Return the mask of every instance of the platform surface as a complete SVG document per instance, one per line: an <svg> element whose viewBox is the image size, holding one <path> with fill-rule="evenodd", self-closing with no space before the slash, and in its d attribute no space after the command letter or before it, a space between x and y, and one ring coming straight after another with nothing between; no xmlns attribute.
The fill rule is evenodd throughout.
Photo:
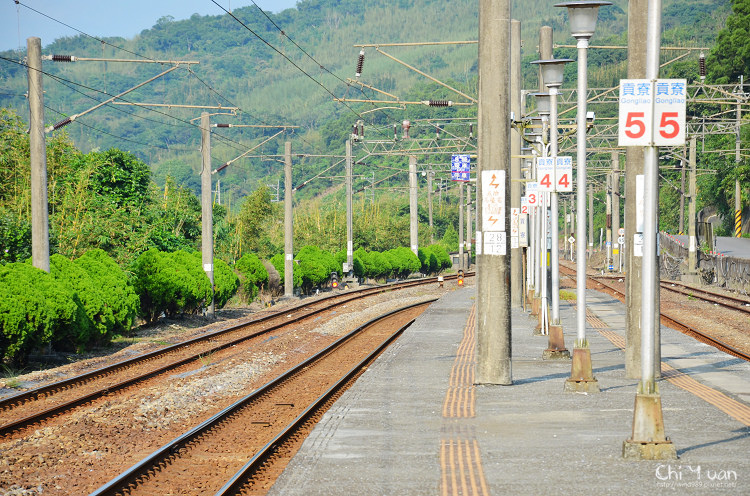
<svg viewBox="0 0 750 496"><path fill-rule="evenodd" d="M680 459L673 461L631 461L622 459L622 444L632 433L632 416L637 380L625 378L623 350L625 310L620 302L593 290L587 291L587 335L591 347L594 372L602 391L597 394L565 393L562 386L570 374L570 361L542 361L547 338L533 335L536 319L519 309L513 309L513 386L473 386L474 353L473 312L475 287L469 287L450 292L430 307L359 379L327 412L269 493L273 495L521 495L587 494L596 495L689 494L750 494L750 364L662 326L662 358L664 377L659 383L666 434L674 441ZM575 334L575 312L572 304L561 302L561 316L567 345L571 351Z"/></svg>

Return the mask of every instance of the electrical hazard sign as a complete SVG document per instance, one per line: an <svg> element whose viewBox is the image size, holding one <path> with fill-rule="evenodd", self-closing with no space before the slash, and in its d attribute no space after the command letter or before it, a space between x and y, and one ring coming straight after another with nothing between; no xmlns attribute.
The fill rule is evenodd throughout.
<svg viewBox="0 0 750 496"><path fill-rule="evenodd" d="M482 231L502 232L506 231L505 220L506 211L505 213L506 194L505 177L506 171L502 170L489 170L487 171L482 171Z"/></svg>

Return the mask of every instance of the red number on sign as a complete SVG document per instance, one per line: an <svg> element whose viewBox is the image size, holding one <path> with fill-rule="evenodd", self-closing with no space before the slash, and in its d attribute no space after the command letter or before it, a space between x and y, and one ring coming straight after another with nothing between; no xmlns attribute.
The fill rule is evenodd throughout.
<svg viewBox="0 0 750 496"><path fill-rule="evenodd" d="M550 174L545 174L542 178L540 182L540 184L546 187L546 188L550 188L551 186Z"/></svg>
<svg viewBox="0 0 750 496"><path fill-rule="evenodd" d="M524 214L528 214L528 206L522 206L521 209L521 213Z"/></svg>
<svg viewBox="0 0 750 496"><path fill-rule="evenodd" d="M563 174L558 181L558 185L562 187L567 189L570 185L570 183L568 179L568 174Z"/></svg>
<svg viewBox="0 0 750 496"><path fill-rule="evenodd" d="M536 204L536 195L532 193L528 195L528 203L534 205Z"/></svg>
<svg viewBox="0 0 750 496"><path fill-rule="evenodd" d="M628 137L634 139L642 137L645 134L646 128L645 124L643 120L637 120L639 118L644 119L645 115L644 112L631 112L627 114L625 126L626 127L625 134ZM628 129L635 126L636 130L634 132Z"/></svg>
<svg viewBox="0 0 750 496"><path fill-rule="evenodd" d="M678 122L674 119L679 116L677 112L665 112L662 114L661 121L659 126L660 130L659 133L663 138L668 139L676 137L679 133L680 128ZM672 130L673 131L667 132L663 129L671 126Z"/></svg>

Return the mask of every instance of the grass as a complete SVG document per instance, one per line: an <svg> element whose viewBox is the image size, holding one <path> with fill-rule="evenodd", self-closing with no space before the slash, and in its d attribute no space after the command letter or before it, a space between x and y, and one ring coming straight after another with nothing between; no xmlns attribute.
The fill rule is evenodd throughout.
<svg viewBox="0 0 750 496"><path fill-rule="evenodd" d="M564 290L560 290L560 299L563 300L572 301L576 300L576 294L573 292L568 291Z"/></svg>
<svg viewBox="0 0 750 496"><path fill-rule="evenodd" d="M21 381L16 377L22 374L25 370L16 370L12 368L7 365L2 365L2 375L5 380L5 387L15 389L21 388Z"/></svg>

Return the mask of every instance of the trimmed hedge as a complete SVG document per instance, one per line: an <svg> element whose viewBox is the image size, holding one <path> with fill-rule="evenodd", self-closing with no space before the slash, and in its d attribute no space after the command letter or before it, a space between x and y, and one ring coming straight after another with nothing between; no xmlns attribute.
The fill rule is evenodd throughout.
<svg viewBox="0 0 750 496"><path fill-rule="evenodd" d="M247 253L240 258L235 265L235 269L243 276L242 286L245 294L247 296L248 302L252 302L258 294L260 289L268 285L269 277L267 270L259 258L253 253Z"/></svg>

